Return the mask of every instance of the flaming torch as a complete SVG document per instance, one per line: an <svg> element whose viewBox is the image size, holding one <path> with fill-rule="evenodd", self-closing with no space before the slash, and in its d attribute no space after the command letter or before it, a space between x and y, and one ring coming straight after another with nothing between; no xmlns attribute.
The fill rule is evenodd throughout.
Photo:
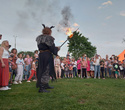
<svg viewBox="0 0 125 110"><path fill-rule="evenodd" d="M68 40L68 39L72 38L74 33L75 32L79 29L79 27L76 31L72 32L70 28L68 28L66 32L66 33L68 36L67 40L64 42L63 43L60 47L61 48Z"/></svg>

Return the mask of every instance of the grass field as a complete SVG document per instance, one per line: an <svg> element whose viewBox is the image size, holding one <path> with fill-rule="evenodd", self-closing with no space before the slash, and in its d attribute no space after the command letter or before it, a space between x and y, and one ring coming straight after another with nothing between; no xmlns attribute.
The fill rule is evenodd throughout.
<svg viewBox="0 0 125 110"><path fill-rule="evenodd" d="M50 83L50 85L56 87L49 93L38 93L38 89L35 86L36 82L34 82L28 83L24 81L23 84L17 85L12 85L12 90L4 91L0 91L0 110L125 110L125 80L123 79L117 79L119 80L111 79L104 79L106 80L98 79L83 79L77 78L75 79L60 79L56 82Z"/></svg>

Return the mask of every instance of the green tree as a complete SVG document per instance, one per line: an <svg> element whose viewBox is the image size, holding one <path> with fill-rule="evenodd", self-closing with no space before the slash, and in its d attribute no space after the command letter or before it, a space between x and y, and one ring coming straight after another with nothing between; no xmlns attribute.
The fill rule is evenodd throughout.
<svg viewBox="0 0 125 110"><path fill-rule="evenodd" d="M74 32L74 33L73 37L69 39L68 51L73 55L71 56L77 59L82 56L84 55L82 54L87 54L87 55L89 58L94 56L96 53L96 47L94 46L92 46L91 42L88 41L89 39L85 37L80 33L78 32Z"/></svg>
<svg viewBox="0 0 125 110"><path fill-rule="evenodd" d="M27 54L32 57L34 57L34 52L30 51L22 51L17 54L21 54L19 53L24 54L22 55L26 57Z"/></svg>

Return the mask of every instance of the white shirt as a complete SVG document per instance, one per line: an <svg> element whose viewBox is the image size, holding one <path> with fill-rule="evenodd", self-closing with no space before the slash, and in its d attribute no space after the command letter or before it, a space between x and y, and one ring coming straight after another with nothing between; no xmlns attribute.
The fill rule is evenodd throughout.
<svg viewBox="0 0 125 110"><path fill-rule="evenodd" d="M95 65L100 65L100 59L98 59L100 58L96 59Z"/></svg>
<svg viewBox="0 0 125 110"><path fill-rule="evenodd" d="M4 58L8 59L9 56L9 52L4 48L2 49L4 49L3 53L2 58Z"/></svg>
<svg viewBox="0 0 125 110"><path fill-rule="evenodd" d="M73 62L72 61L73 67L77 67L77 61Z"/></svg>
<svg viewBox="0 0 125 110"><path fill-rule="evenodd" d="M61 68L64 69L64 65L66 64L62 63L61 64Z"/></svg>
<svg viewBox="0 0 125 110"><path fill-rule="evenodd" d="M19 65L24 65L24 60L19 58L16 60L16 64Z"/></svg>

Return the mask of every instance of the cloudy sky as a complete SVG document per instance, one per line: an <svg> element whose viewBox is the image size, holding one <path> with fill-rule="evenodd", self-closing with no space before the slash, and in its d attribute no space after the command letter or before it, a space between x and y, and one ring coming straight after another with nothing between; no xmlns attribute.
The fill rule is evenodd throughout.
<svg viewBox="0 0 125 110"><path fill-rule="evenodd" d="M101 55L104 58L107 53L109 56L113 54L119 55L124 49L125 47L125 42L123 43L122 44L124 37L125 39L125 0L109 0L111 1L105 0L0 0L0 32L3 36L2 41L0 41L0 43L4 40L8 39L13 48L14 46L14 36L17 36L16 41L17 39L17 47L18 51L33 51L37 49L37 45L35 40L38 35L41 34L41 31L43 27L41 26L42 22L48 26L52 26L52 25L56 26L53 30L52 36L55 38L55 43L58 47L59 46L63 43L62 42L66 40L67 36L66 36L64 31L61 31L59 26L61 25L63 27L64 22L69 24L65 26L69 26L75 29L79 27L80 31L85 37L89 38L89 41L93 43L91 44L97 47L97 53ZM59 53L60 56L65 56L67 52L67 45L64 45L61 49ZM63 21L65 17L67 17L67 21ZM79 24L76 26L73 24L75 23Z"/></svg>

